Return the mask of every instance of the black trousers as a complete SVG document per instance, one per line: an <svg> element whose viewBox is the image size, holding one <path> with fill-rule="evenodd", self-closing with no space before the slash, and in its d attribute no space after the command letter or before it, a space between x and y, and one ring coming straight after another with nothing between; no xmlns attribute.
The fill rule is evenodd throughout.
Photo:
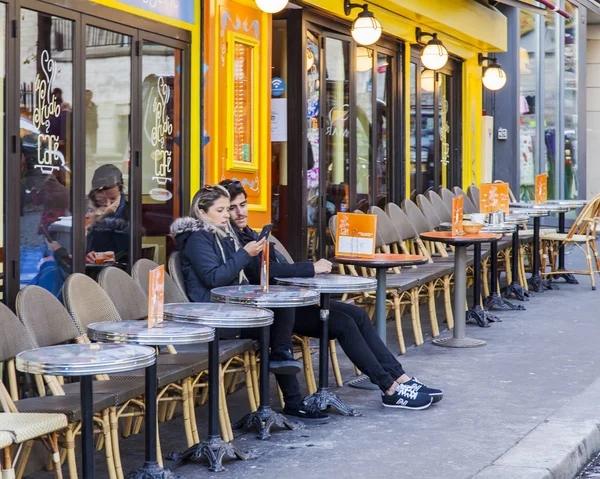
<svg viewBox="0 0 600 479"><path fill-rule="evenodd" d="M354 305L333 301L330 306L329 327L329 338L338 340L342 348L351 361L383 391L387 391L392 385L394 381L405 373L401 365L380 339L365 310ZM293 332L300 335L320 338L320 311L317 305L312 307L300 308L295 309L295 320ZM298 380L296 376L286 375L275 375L281 389L287 406L297 407L302 404L302 397Z"/></svg>

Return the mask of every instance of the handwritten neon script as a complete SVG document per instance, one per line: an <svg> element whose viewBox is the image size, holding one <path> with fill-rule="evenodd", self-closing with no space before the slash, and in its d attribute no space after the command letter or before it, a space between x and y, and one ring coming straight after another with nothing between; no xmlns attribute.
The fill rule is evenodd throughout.
<svg viewBox="0 0 600 479"><path fill-rule="evenodd" d="M159 185L164 185L173 179L169 175L172 171L172 151L167 150L166 137L173 135L173 125L170 118L167 113L167 108L170 98L170 88L163 77L159 77L157 82L158 92L158 98L154 99L152 110L154 114L155 124L151 132L151 140L152 144L155 148L153 156L155 163L155 175L153 179L157 180Z"/></svg>
<svg viewBox="0 0 600 479"><path fill-rule="evenodd" d="M39 73L36 75L35 84L35 90L37 93L37 104L34 109L33 114L33 124L40 132L37 145L38 163L35 167L41 169L43 173L49 174L59 166L53 166L56 160L63 162L62 156L59 151L59 136L50 134L50 117L59 118L61 111L61 107L57 103L55 95L51 93L53 84L56 77L56 63L51 59L48 50L43 50L41 56L41 69L45 78L42 79ZM45 129L45 133L41 131Z"/></svg>
<svg viewBox="0 0 600 479"><path fill-rule="evenodd" d="M152 8L155 8L160 5L161 6L166 6L170 8L178 8L179 6L179 1L177 0L143 0L143 3L148 5Z"/></svg>

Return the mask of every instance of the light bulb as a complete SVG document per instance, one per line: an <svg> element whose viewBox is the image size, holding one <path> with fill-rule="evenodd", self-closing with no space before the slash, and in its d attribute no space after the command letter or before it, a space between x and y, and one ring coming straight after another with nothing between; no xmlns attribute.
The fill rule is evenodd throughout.
<svg viewBox="0 0 600 479"><path fill-rule="evenodd" d="M356 68L357 72L366 72L373 69L373 51L365 47L359 46L356 50Z"/></svg>
<svg viewBox="0 0 600 479"><path fill-rule="evenodd" d="M424 70L421 74L421 89L427 92L434 92L435 88L435 72L432 70Z"/></svg>
<svg viewBox="0 0 600 479"><path fill-rule="evenodd" d="M257 6L263 11L267 13L276 13L284 9L288 3L288 0L256 0Z"/></svg>
<svg viewBox="0 0 600 479"><path fill-rule="evenodd" d="M434 33L434 38L428 42L426 46L423 49L421 56L421 61L424 67L430 70L438 70L444 67L448 61L449 57L448 51L441 41L440 41Z"/></svg>
<svg viewBox="0 0 600 479"><path fill-rule="evenodd" d="M371 45L380 39L382 32L382 28L380 22L375 18L371 12L366 12L362 11L358 16L354 22L351 30L352 36L356 42L362 45Z"/></svg>
<svg viewBox="0 0 600 479"><path fill-rule="evenodd" d="M499 90L504 87L507 81L507 77L505 72L500 65L494 62L490 66L485 69L483 76L482 81L485 87L490 90L495 91Z"/></svg>

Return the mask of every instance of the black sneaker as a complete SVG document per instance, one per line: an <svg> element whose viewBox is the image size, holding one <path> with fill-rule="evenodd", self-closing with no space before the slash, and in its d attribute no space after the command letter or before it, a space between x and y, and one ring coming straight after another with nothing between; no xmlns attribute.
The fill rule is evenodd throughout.
<svg viewBox="0 0 600 479"><path fill-rule="evenodd" d="M400 384L392 395L387 395L382 392L382 400L383 406L393 408L400 408L418 410L426 409L432 404L433 400L429 395L415 391L412 387Z"/></svg>
<svg viewBox="0 0 600 479"><path fill-rule="evenodd" d="M403 384L412 388L416 391L420 393L428 394L433 399L433 403L436 403L442 400L443 396L443 392L439 389L431 388L425 385L416 378L414 376L408 381Z"/></svg>
<svg viewBox="0 0 600 479"><path fill-rule="evenodd" d="M285 406L282 411L284 415L296 417L302 420L311 424L324 424L329 422L330 418L328 414L322 412L317 409L308 409L303 406L297 407L291 407Z"/></svg>
<svg viewBox="0 0 600 479"><path fill-rule="evenodd" d="M302 364L295 359L291 351L287 349L280 349L272 351L269 359L270 371L275 374L290 375L295 375L302 371Z"/></svg>

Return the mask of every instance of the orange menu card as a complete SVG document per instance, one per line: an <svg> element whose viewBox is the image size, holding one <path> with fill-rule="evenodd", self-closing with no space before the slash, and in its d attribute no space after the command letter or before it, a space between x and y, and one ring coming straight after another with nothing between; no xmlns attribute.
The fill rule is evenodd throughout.
<svg viewBox="0 0 600 479"><path fill-rule="evenodd" d="M464 200L462 194L453 199L452 206L452 235L455 236L463 234L463 228L462 224L463 220L463 204Z"/></svg>
<svg viewBox="0 0 600 479"><path fill-rule="evenodd" d="M270 244L267 242L261 256L261 272L260 276L261 284L261 291L268 293L269 291L269 264Z"/></svg>
<svg viewBox="0 0 600 479"><path fill-rule="evenodd" d="M535 187L535 204L542 204L547 202L547 189L548 173L543 173L545 174L540 174L536 176Z"/></svg>
<svg viewBox="0 0 600 479"><path fill-rule="evenodd" d="M368 258L373 258L375 254L376 240L376 231L377 215L346 213L338 213L337 218L337 224L335 256L350 256Z"/></svg>
<svg viewBox="0 0 600 479"><path fill-rule="evenodd" d="M165 270L164 265L162 265L150 271L149 270L148 307L148 328L151 328L163 321L164 299L164 276Z"/></svg>
<svg viewBox="0 0 600 479"><path fill-rule="evenodd" d="M486 214L501 210L506 214L509 214L509 184L505 182L500 183L480 184L480 212Z"/></svg>

